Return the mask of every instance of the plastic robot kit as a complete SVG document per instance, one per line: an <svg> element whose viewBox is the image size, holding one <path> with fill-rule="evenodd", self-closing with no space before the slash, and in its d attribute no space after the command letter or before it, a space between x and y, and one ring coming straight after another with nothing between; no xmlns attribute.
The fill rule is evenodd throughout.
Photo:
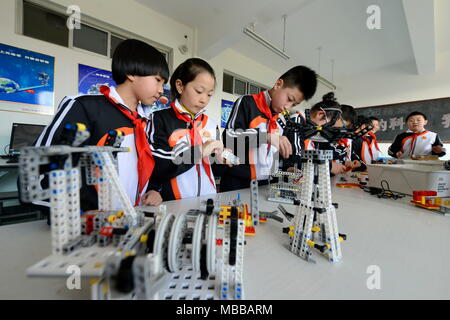
<svg viewBox="0 0 450 320"><path fill-rule="evenodd" d="M331 186L329 162L333 159L333 150L303 150L301 155L303 180L300 186L300 198L293 203L299 207L294 218L294 224L288 228L282 230L289 235L291 240L290 249L293 253L308 261L315 262L312 258L312 249L316 249L327 257L330 262L339 262L342 257L341 247L340 243L346 240L347 236L339 233L336 212L337 204L332 203L331 194ZM310 139L316 142L333 143L344 137L356 139L372 129L370 122L360 132L355 133L356 128L341 128L333 127L340 115L340 109L336 109L332 120L323 126L318 126L310 120L309 110L306 110L306 121L303 125L291 121L288 113L284 114L287 124L285 130L294 130L304 139ZM287 218L291 215L283 208L279 208Z"/></svg>
<svg viewBox="0 0 450 320"><path fill-rule="evenodd" d="M411 200L411 203L418 207L430 210L436 211L445 216L450 217L450 197L444 198L437 197L437 191L413 191L413 200Z"/></svg>
<svg viewBox="0 0 450 320"><path fill-rule="evenodd" d="M294 172L288 172L279 170L270 177L277 178L277 182L273 183L272 184L269 178L269 191L268 200L270 201L290 204L294 204L295 200L298 200L300 191L300 186L299 182L302 175L300 171L299 172L295 166L294 168Z"/></svg>
<svg viewBox="0 0 450 320"><path fill-rule="evenodd" d="M72 125L67 124L63 133L65 145L56 146L24 148L19 161L21 197L24 202L50 199L52 254L29 268L26 275L33 277L56 277L67 278L67 268L75 266L79 268L81 277L91 280L91 299L171 299L176 300L231 299L239 300L244 299L243 275L244 236L245 226L237 205L231 205L229 218L223 220L223 226L218 225L220 206L210 198L201 208L178 214L166 212L166 206L160 206L159 212L150 212L138 207L133 207L120 182L117 171L116 155L129 149L119 147L123 139L121 131L110 131L105 147L89 146L79 147L90 135L82 124ZM97 185L99 210L80 213L80 195L81 167L85 172L87 185ZM49 187L43 190L40 183L42 174L49 177ZM252 211L257 209L257 198L252 205Z"/></svg>

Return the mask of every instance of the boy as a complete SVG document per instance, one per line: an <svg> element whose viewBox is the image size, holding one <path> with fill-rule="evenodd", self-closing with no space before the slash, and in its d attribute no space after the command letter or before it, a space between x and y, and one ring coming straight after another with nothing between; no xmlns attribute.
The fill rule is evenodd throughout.
<svg viewBox="0 0 450 320"><path fill-rule="evenodd" d="M335 126L348 128L349 127L353 127L357 121L357 114L355 110L352 106L342 104L341 107L342 112L341 117L337 122ZM352 146L353 140L349 138L343 138L338 141L338 145L344 147L346 154L344 159L346 168L354 169L359 168L362 164L357 160L352 160L352 152L353 154Z"/></svg>
<svg viewBox="0 0 450 320"><path fill-rule="evenodd" d="M315 93L317 86L317 76L314 71L304 66L296 66L285 73L278 79L272 89L256 94L243 96L236 101L231 112L226 128L223 133L223 140L226 147L231 149L240 159L240 165L225 169L221 179L220 188L221 192L235 190L249 187L251 180L268 180L274 161L274 156L278 151L283 158L288 159L292 153L292 146L287 137L282 136L284 123L278 116L281 112L289 110L304 100L309 100Z"/></svg>
<svg viewBox="0 0 450 320"><path fill-rule="evenodd" d="M82 123L86 125L90 133L90 138L82 144L103 146L110 130L118 130L123 131L125 138L120 147L130 147L130 152L117 153L119 176L126 192L134 205L158 205L162 201L158 192L150 191L146 193L154 162L150 149L146 130L148 126L149 115L145 107L154 104L163 92L163 86L169 78L168 66L163 55L153 47L141 41L129 39L120 43L114 53L112 61L112 74L118 88L102 86L100 95L84 95L73 97L67 97L63 99L53 120L46 128L36 142L36 146L58 145L65 123ZM84 182L80 194L82 210L93 210L98 208L97 194L94 186L87 186Z"/></svg>
<svg viewBox="0 0 450 320"><path fill-rule="evenodd" d="M406 123L409 130L396 136L396 137L393 143L389 148L388 152L390 156L398 158L410 158L415 156L430 155L436 155L440 157L444 156L446 153L438 134L424 129L428 122L426 115L416 111L408 115L406 119Z"/></svg>

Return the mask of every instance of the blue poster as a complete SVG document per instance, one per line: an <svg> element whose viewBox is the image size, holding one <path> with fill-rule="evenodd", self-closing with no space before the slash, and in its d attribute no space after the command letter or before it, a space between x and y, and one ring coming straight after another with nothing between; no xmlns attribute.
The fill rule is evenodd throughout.
<svg viewBox="0 0 450 320"><path fill-rule="evenodd" d="M54 114L54 65L55 61L54 57L10 46L0 43L0 108L4 110L50 114Z"/></svg>
<svg viewBox="0 0 450 320"><path fill-rule="evenodd" d="M221 127L224 128L226 127L232 109L234 104L232 101L224 100L222 98L221 117Z"/></svg>
<svg viewBox="0 0 450 320"><path fill-rule="evenodd" d="M112 78L112 72L110 71L92 67L85 65L79 64L78 93L81 94L100 94L99 89L102 85L106 85L112 87L116 87L116 84Z"/></svg>

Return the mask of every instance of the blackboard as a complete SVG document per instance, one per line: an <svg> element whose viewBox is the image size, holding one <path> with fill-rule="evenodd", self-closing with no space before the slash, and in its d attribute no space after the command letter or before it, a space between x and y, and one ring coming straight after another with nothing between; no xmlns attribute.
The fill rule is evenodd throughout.
<svg viewBox="0 0 450 320"><path fill-rule="evenodd" d="M425 114L428 119L428 124L425 128L438 134L442 141L450 143L450 98L441 98L437 99L408 102L385 105L360 108L355 109L359 115L363 115L368 117L372 116L380 119L380 129L376 134L378 141L383 142L391 142L395 139L396 135L409 129L405 122L406 118L411 112L418 111Z"/></svg>

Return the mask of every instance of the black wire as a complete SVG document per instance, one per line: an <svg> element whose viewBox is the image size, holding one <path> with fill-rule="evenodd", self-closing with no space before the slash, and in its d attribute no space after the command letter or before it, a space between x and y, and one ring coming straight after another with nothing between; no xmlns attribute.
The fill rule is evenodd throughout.
<svg viewBox="0 0 450 320"><path fill-rule="evenodd" d="M382 193L378 195L380 199L381 197L386 198L392 198L395 200L405 197L399 193L393 192L390 188L388 181L384 180L383 179L380 183L382 189ZM387 188L383 185L383 181L386 184Z"/></svg>

